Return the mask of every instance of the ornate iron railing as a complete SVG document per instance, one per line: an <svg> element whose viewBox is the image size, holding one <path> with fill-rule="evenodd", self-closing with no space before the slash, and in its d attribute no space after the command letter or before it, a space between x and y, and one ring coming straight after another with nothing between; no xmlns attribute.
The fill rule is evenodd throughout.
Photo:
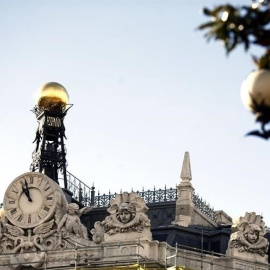
<svg viewBox="0 0 270 270"><path fill-rule="evenodd" d="M164 202L171 201L176 201L177 199L177 189L169 188L168 190L165 185L165 188L156 190L155 187L153 191L149 190L138 191L134 192L136 193L148 203ZM102 194L102 196L99 192L98 194L94 199L94 204L92 204L96 207L109 207L110 200L115 198L115 194L113 194L109 192L109 194ZM120 194L122 193L120 190Z"/></svg>
<svg viewBox="0 0 270 270"><path fill-rule="evenodd" d="M175 201L177 200L177 196L178 194L177 189L171 188L167 189L165 185L165 188L163 189L156 189L154 186L154 190L151 191L151 190L144 191L144 188L143 191L136 191L136 193L146 201L146 203L164 202L171 201Z"/></svg>
<svg viewBox="0 0 270 270"><path fill-rule="evenodd" d="M72 174L69 172L67 172L67 179L68 189L73 193L73 197L84 206L104 207L108 207L111 199L115 198L115 193L103 194L98 193L98 195L95 195L95 188L93 185L91 188L85 184ZM163 202L176 201L178 197L178 188L167 188L166 185L164 189L158 189L148 190L137 191L135 192L147 202L145 203L158 203ZM214 209L208 204L200 197L194 193L192 195L192 199L195 206L198 209L208 217L214 221L216 220L215 213Z"/></svg>
<svg viewBox="0 0 270 270"><path fill-rule="evenodd" d="M93 185L91 188L72 174L71 173L67 171L67 189L73 194L73 198L85 206L94 205L95 189L95 188ZM59 180L62 181L64 180L60 176Z"/></svg>
<svg viewBox="0 0 270 270"><path fill-rule="evenodd" d="M96 207L109 207L110 203L110 200L115 198L116 193L113 194L109 192L109 194L100 194L98 191L98 195L94 197L94 202L93 206Z"/></svg>
<svg viewBox="0 0 270 270"><path fill-rule="evenodd" d="M216 221L216 217L214 209L208 204L204 200L194 193L192 195L192 199L195 206L198 209L207 216L214 221Z"/></svg>

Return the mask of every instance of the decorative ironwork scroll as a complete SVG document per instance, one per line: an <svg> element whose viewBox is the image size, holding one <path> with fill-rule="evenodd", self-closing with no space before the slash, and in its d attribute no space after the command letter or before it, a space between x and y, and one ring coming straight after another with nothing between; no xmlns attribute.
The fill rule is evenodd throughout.
<svg viewBox="0 0 270 270"><path fill-rule="evenodd" d="M168 188L167 190L166 185L164 189L156 189L154 186L154 190L150 190L144 191L144 189L141 191L137 191L136 193L146 201L146 203L164 202L171 201L176 201L177 199L177 189L172 188Z"/></svg>

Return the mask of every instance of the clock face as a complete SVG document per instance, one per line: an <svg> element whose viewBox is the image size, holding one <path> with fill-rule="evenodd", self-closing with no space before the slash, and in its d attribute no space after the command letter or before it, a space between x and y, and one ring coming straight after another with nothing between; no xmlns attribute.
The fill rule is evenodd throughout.
<svg viewBox="0 0 270 270"><path fill-rule="evenodd" d="M43 174L35 172L29 172L18 177L10 184L6 191L4 199L4 205L5 213L10 222L19 227L24 228L31 228L36 226L40 224L44 221L50 218L54 215L57 202L57 192L62 192L61 188L51 179L47 176Z"/></svg>

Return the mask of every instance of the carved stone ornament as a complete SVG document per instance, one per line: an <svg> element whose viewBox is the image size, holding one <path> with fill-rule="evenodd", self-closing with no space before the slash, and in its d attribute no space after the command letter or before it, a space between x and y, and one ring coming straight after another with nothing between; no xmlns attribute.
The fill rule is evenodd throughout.
<svg viewBox="0 0 270 270"><path fill-rule="evenodd" d="M259 215L257 215L253 212L250 213L246 213L244 217L240 217L240 218L237 222L233 224L232 229L232 233L230 237L229 245L228 249L235 250L237 251L239 255L243 253L243 256L248 256L248 254L258 254L263 257L268 257L264 255L266 255L268 250L269 244L268 239L264 238L265 232L265 224L262 220L262 217Z"/></svg>
<svg viewBox="0 0 270 270"><path fill-rule="evenodd" d="M125 192L121 194L116 194L116 197L110 201L110 207L106 210L111 214L108 216L101 222L95 222L94 229L90 230L93 235L93 241L96 243L101 243L104 239L111 240L116 240L116 238L111 236L118 235L117 240L126 240L122 235L124 234L128 234L128 239L132 239L132 234L138 238L138 232L142 238L144 231L150 231L150 221L148 217L145 213L148 209L144 200L140 197L134 192L129 193ZM149 238L149 232L147 236Z"/></svg>
<svg viewBox="0 0 270 270"><path fill-rule="evenodd" d="M79 210L79 206L73 203L68 205L66 198L59 185L45 175L35 172L30 172L17 177L10 185L6 191L4 199L4 211L1 216L0 221L0 254L10 254L10 265L12 269L20 269L24 266L30 266L37 268L43 265L46 255L46 251L59 250L66 248L81 247L88 246L92 243L88 239L86 228L81 223L79 217L82 214L91 210L93 208L84 208Z"/></svg>

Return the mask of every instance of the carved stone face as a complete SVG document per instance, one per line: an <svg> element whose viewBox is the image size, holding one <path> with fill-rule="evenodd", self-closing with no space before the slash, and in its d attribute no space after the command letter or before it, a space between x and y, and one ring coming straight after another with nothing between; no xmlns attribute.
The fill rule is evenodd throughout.
<svg viewBox="0 0 270 270"><path fill-rule="evenodd" d="M249 230L246 234L247 241L252 244L256 243L258 238L257 232L253 230Z"/></svg>
<svg viewBox="0 0 270 270"><path fill-rule="evenodd" d="M128 223L131 219L132 215L131 214L128 210L121 210L119 213L119 217L120 221L124 224Z"/></svg>
<svg viewBox="0 0 270 270"><path fill-rule="evenodd" d="M135 209L133 205L129 203L121 203L118 209L116 216L119 221L124 224L126 224L132 220L133 218L134 220L136 210Z"/></svg>
<svg viewBox="0 0 270 270"><path fill-rule="evenodd" d="M70 203L68 207L68 213L69 215L73 215L78 214L79 208L79 206L78 205L74 203Z"/></svg>

